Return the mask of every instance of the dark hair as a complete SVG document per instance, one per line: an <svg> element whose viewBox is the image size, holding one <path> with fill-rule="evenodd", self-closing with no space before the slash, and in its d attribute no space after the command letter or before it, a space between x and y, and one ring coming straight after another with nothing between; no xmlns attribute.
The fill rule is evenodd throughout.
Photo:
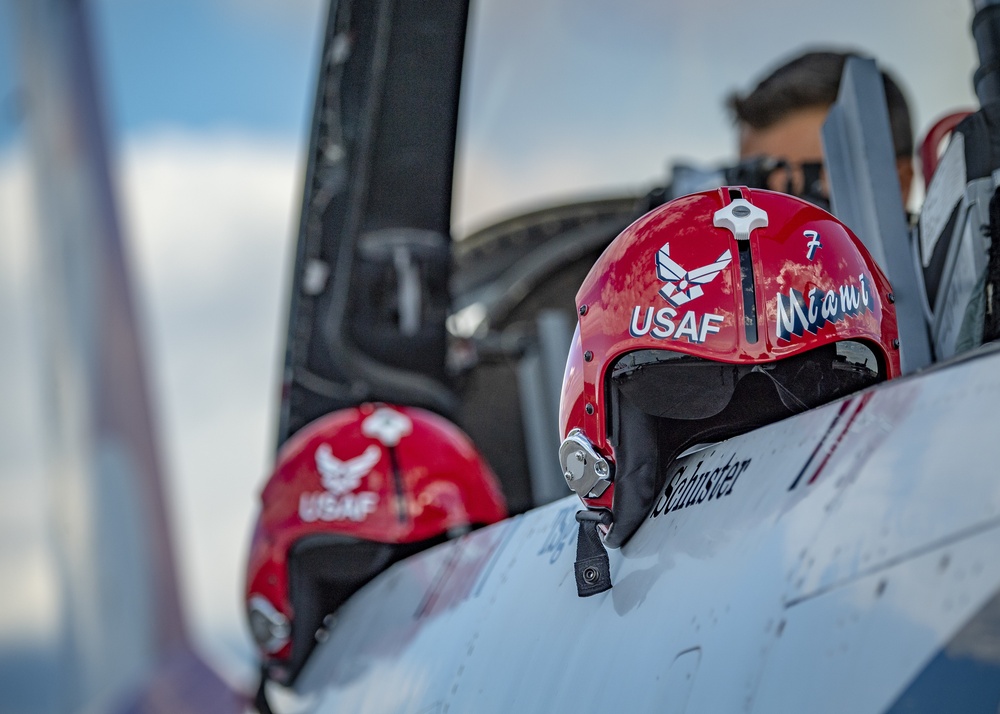
<svg viewBox="0 0 1000 714"><path fill-rule="evenodd" d="M816 106L830 106L836 101L844 65L847 57L864 55L851 51L809 51L785 62L757 84L755 88L745 96L735 93L731 94L726 101L737 124L744 124L755 129L765 129L795 111ZM910 115L906 99L897 83L883 69L882 74L896 157L912 155L914 146Z"/></svg>

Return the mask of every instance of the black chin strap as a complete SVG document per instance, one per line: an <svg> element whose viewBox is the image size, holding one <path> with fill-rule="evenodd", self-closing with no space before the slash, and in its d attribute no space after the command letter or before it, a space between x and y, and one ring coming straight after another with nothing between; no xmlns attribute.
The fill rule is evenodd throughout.
<svg viewBox="0 0 1000 714"><path fill-rule="evenodd" d="M576 513L576 519L579 523L576 561L574 565L577 588L579 597L587 597L607 591L612 587L608 554L601 540L598 525L610 526L612 520L610 512L603 510L581 510Z"/></svg>
<svg viewBox="0 0 1000 714"><path fill-rule="evenodd" d="M267 699L266 692L266 684L268 680L266 668L262 666L260 676L260 682L254 700L254 705L259 714L274 714Z"/></svg>
<svg viewBox="0 0 1000 714"><path fill-rule="evenodd" d="M616 458L615 485L612 508L613 524L603 542L610 548L619 548L627 542L644 521L665 484L667 473L659 464L669 464L679 453L683 440L678 439L676 452L662 454L657 435L657 419L636 408L621 408L619 413L615 431L612 438Z"/></svg>

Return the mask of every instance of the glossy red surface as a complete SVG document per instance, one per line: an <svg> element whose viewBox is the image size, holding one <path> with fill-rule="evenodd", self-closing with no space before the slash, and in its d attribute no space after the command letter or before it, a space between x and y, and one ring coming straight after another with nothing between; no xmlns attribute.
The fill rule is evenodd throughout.
<svg viewBox="0 0 1000 714"><path fill-rule="evenodd" d="M883 360L889 378L899 375L896 320L889 282L855 235L826 211L786 194L744 188L722 188L679 198L646 214L623 231L600 256L578 292L579 327L568 362L560 414L562 437L573 427L581 428L599 451L613 458L613 450L606 440L605 377L616 359L627 352L648 349L669 350L727 363L763 363L781 359L833 342L850 339L866 341ZM715 214L739 197L767 213L767 225L751 230L748 242L753 269L756 340L748 335L740 266L740 243L730 228L714 226ZM666 251L668 267L658 270L658 251ZM588 505L610 506L611 490L601 499ZM857 308L845 312L837 306L852 305L851 296ZM798 312L792 301L801 295Z"/></svg>
<svg viewBox="0 0 1000 714"><path fill-rule="evenodd" d="M262 506L249 553L246 598L261 594L290 620L293 615L289 601L287 556L292 545L302 537L324 532L390 544L420 542L467 526L494 523L507 517L506 505L496 478L467 436L447 419L418 408L367 404L344 410L321 417L295 434L279 452L276 469L261 493ZM388 416L388 430L380 436L365 433L378 409L378 416ZM280 659L289 656L289 646L269 656Z"/></svg>

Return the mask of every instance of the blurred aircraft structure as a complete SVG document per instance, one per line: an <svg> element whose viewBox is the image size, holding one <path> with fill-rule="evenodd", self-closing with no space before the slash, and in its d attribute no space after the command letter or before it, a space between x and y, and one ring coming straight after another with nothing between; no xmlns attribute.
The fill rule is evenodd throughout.
<svg viewBox="0 0 1000 714"><path fill-rule="evenodd" d="M135 314L128 247L121 233L108 156L104 112L90 44L87 8L79 0L20 1L16 7L24 108L29 129L40 242L36 279L43 285L44 372L49 391L44 450L51 481L51 539L58 596L57 632L42 677L29 677L10 684L25 690L13 694L19 701L46 700L53 711L236 711L240 700L192 649L181 607L156 431L152 422L141 326Z"/></svg>

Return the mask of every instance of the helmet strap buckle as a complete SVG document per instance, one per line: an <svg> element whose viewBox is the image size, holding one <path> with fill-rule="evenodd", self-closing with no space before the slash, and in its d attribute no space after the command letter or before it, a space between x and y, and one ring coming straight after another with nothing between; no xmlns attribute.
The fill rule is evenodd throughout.
<svg viewBox="0 0 1000 714"><path fill-rule="evenodd" d="M587 597L604 592L612 588L609 558L597 527L602 524L608 526L612 521L610 512L604 510L596 511L583 510L576 512L576 520L580 523L577 545L577 555L574 566L578 597Z"/></svg>

